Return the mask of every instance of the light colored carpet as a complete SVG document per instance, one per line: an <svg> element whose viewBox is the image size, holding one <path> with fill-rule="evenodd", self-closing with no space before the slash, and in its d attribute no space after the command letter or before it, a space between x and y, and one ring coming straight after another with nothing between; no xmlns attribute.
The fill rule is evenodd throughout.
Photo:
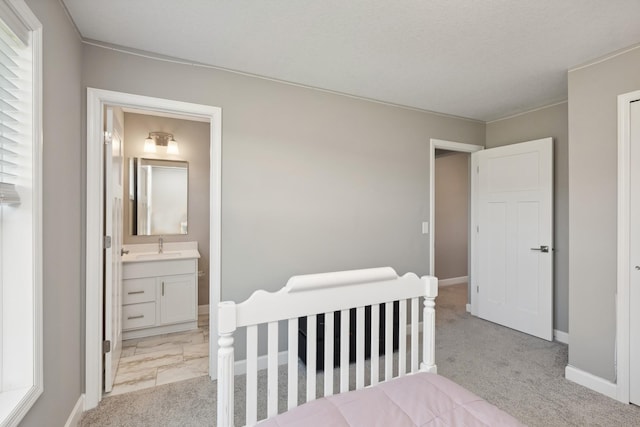
<svg viewBox="0 0 640 427"><path fill-rule="evenodd" d="M567 345L543 340L473 317L464 310L467 297L466 284L441 288L437 306L436 359L439 374L449 378L514 416L529 426L640 426L640 407L623 404L564 379L564 371L568 358Z"/></svg>
<svg viewBox="0 0 640 427"><path fill-rule="evenodd" d="M465 312L466 296L466 285L442 287L436 305L436 359L439 374L449 378L504 410L530 426L640 426L640 407L622 404L564 379L564 368L567 362L567 346L538 339L473 317ZM99 407L84 414L82 421L82 427L97 426L215 426L216 400L216 384L205 377L190 380L104 399ZM244 388L244 377L236 377L236 392L239 401L243 402ZM236 423L242 425L244 408L236 407ZM299 382L303 391L304 369L299 368ZM286 374L283 366L280 377L281 385L286 381ZM259 375L260 388L265 388L265 375ZM259 413L264 413L264 399L259 402ZM283 408L287 405L282 397L279 407Z"/></svg>

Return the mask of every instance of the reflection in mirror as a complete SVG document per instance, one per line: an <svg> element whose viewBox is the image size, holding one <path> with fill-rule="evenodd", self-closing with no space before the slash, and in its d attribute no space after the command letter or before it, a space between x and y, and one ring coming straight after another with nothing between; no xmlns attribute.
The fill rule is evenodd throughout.
<svg viewBox="0 0 640 427"><path fill-rule="evenodd" d="M156 235L187 234L188 202L188 163L184 161L164 160L140 158L131 158L130 163L130 181L129 190L131 229L131 235Z"/></svg>

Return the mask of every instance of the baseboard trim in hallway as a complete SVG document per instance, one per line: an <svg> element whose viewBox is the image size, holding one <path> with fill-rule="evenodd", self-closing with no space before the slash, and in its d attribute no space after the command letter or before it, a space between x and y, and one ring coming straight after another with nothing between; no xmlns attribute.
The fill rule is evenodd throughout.
<svg viewBox="0 0 640 427"><path fill-rule="evenodd" d="M464 283L467 283L468 279L468 276L459 276L461 277L456 277L445 279L438 280L438 285L441 286L447 286Z"/></svg>
<svg viewBox="0 0 640 427"><path fill-rule="evenodd" d="M560 343L567 344L568 346L569 340L569 334L566 332L561 331L556 329L555 328L553 332L554 340Z"/></svg>

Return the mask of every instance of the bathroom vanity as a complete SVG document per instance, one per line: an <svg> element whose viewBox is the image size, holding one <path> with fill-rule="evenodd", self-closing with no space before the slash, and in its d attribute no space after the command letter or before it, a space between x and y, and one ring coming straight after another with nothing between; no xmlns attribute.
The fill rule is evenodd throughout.
<svg viewBox="0 0 640 427"><path fill-rule="evenodd" d="M122 318L123 340L188 330L197 328L198 308L198 259L200 255L197 249L197 242L182 242L178 243L123 245L123 295Z"/></svg>

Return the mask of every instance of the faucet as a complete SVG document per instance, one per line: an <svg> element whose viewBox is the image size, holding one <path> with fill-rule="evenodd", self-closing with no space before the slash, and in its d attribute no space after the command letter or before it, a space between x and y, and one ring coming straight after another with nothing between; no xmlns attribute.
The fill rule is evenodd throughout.
<svg viewBox="0 0 640 427"><path fill-rule="evenodd" d="M163 237L159 237L158 242L158 253L163 253L163 245L164 241Z"/></svg>

